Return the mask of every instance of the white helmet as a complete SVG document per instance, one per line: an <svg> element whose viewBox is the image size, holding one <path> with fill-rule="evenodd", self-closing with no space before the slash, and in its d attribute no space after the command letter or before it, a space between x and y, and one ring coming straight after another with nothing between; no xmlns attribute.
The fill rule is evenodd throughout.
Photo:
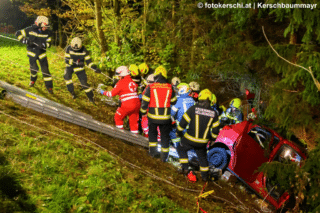
<svg viewBox="0 0 320 213"><path fill-rule="evenodd" d="M147 78L148 79L146 79L148 84L154 83L154 74L150 74Z"/></svg>
<svg viewBox="0 0 320 213"><path fill-rule="evenodd" d="M78 37L76 37L72 39L71 44L71 48L75 50L80 50L82 46L82 42L80 38Z"/></svg>
<svg viewBox="0 0 320 213"><path fill-rule="evenodd" d="M48 27L49 23L49 21L47 17L43 16L38 16L36 20L35 19L35 24L39 27Z"/></svg>
<svg viewBox="0 0 320 213"><path fill-rule="evenodd" d="M181 83L181 80L177 77L173 77L171 81L172 85L176 86Z"/></svg>
<svg viewBox="0 0 320 213"><path fill-rule="evenodd" d="M189 85L191 90L194 91L200 91L200 87L199 83L195 82L190 82Z"/></svg>
<svg viewBox="0 0 320 213"><path fill-rule="evenodd" d="M130 75L130 72L127 66L121 66L117 68L115 72L117 73L115 74L121 77L125 76Z"/></svg>

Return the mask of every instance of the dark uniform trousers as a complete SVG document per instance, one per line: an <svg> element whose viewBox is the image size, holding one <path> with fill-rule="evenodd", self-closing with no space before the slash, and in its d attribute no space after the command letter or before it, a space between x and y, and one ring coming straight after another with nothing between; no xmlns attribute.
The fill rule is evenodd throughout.
<svg viewBox="0 0 320 213"><path fill-rule="evenodd" d="M189 126L186 133L183 136L177 150L180 158L180 162L182 166L182 170L187 171L189 165L189 161L187 153L190 149L194 149L199 159L201 175L204 180L208 178L209 173L209 169L207 157L207 151L206 147L209 140L217 138L219 131L218 125L220 124L217 113L209 107L209 102L203 102L190 107L184 114L177 128L179 135L182 135L184 130ZM202 105L206 103L206 105Z"/></svg>
<svg viewBox="0 0 320 213"><path fill-rule="evenodd" d="M171 126L170 105L174 105L177 99L171 85L167 81L162 75L156 75L156 81L158 82L149 85L146 89L142 98L142 102L140 111L144 114L148 111L149 137L149 152L152 157L157 153L157 144L158 146L157 137L157 127L159 126L161 138L161 160L166 163L169 153L169 146L170 138L169 134L171 130Z"/></svg>
<svg viewBox="0 0 320 213"><path fill-rule="evenodd" d="M37 60L39 60L40 65L43 76L44 82L45 80L45 85L47 89L51 89L53 88L52 77L49 71L48 64L47 56L46 55L46 51L37 48L33 48L33 49L28 50L28 56L29 58L31 75L30 80L34 82L36 82L37 78L37 74L39 70L39 68L37 64Z"/></svg>
<svg viewBox="0 0 320 213"><path fill-rule="evenodd" d="M36 82L37 78L37 74L39 70L39 68L37 64L37 60L39 60L44 81L45 81L45 85L48 90L50 90L53 88L52 77L49 71L48 62L47 60L46 49L51 46L51 36L52 32L49 30L41 31L39 27L35 25L26 28L22 30L16 31L16 35L19 41L23 43L27 42L27 54L29 58L31 75L30 78L31 81Z"/></svg>
<svg viewBox="0 0 320 213"><path fill-rule="evenodd" d="M187 152L192 149L194 149L199 159L200 165L200 167L205 168L209 166L208 164L207 157L207 148L206 150L207 143L198 143L188 140L184 136L178 146L178 148L177 150L180 158L183 159L188 159L188 155ZM187 162L185 163L181 163L182 167L183 170L186 171L188 170L189 163ZM201 171L201 175L203 178L207 178L208 176L208 172L206 171Z"/></svg>
<svg viewBox="0 0 320 213"><path fill-rule="evenodd" d="M71 67L66 67L64 75L64 79L65 79L68 91L72 94L74 93L74 87L72 79L72 74L75 72L80 82L82 87L86 93L87 96L89 100L93 100L93 96L94 96L92 89L88 83L87 82L87 77L84 67L75 67L69 66ZM77 71L78 70L80 71Z"/></svg>
<svg viewBox="0 0 320 213"><path fill-rule="evenodd" d="M161 124L153 123L151 119L148 119L149 127L149 152L151 156L155 156L157 152L157 144L158 146L157 138L158 134L157 127L159 126L160 131L161 143L161 152L160 156L162 161L165 162L167 161L169 154L169 150L170 138L169 134L171 130L171 126L170 123L166 124Z"/></svg>

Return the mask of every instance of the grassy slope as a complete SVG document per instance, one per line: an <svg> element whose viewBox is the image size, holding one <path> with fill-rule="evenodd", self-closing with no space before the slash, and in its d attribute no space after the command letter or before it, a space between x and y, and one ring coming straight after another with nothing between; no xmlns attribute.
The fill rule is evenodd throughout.
<svg viewBox="0 0 320 213"><path fill-rule="evenodd" d="M63 135L59 137L20 123L0 113L0 175L2 180L12 180L11 187L17 187L19 191L10 195L11 188L7 191L6 184L0 184L0 206L6 206L9 213L13 207L17 211L27 210L42 212L160 212L183 212L187 209L195 213L196 193L186 192L141 174L138 170L133 170L119 160L113 160L104 150L95 151L91 145L87 146L79 145L84 140L69 134L62 133L59 129L67 130L73 134L80 135L100 144L128 161L181 186L185 183L180 175L175 174L174 168L157 160L152 160L143 149L129 145L101 134L52 118L24 108L8 100L0 100L0 107L2 111L46 129ZM35 88L28 88L29 79L28 60L24 46L0 38L0 64L3 68L0 74L0 79L78 110L92 115L101 122L112 123L115 108L106 107L103 103L97 101L97 106L93 106L88 102L84 92L80 92L77 85L78 100L72 101L63 81L64 61L59 57L49 52L47 53L51 72L54 77L54 96L49 96L45 89L41 73ZM209 198L210 202L202 202L203 208L210 212L235 212L222 203L216 204L217 200ZM106 83L106 78L101 75L97 75L88 69L88 82L95 87L101 82ZM236 194L244 200L241 200L249 205L250 197L245 194ZM226 194L227 186L222 189L214 189L217 195ZM188 187L200 190L203 183ZM63 57L63 50L50 49ZM225 199L234 201L234 197L225 195ZM73 79L75 83L79 82L74 74ZM173 201L182 207L176 206Z"/></svg>

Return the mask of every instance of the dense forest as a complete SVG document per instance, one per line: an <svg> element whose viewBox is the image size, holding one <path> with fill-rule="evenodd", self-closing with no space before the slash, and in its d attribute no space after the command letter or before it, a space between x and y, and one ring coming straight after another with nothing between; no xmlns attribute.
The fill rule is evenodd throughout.
<svg viewBox="0 0 320 213"><path fill-rule="evenodd" d="M51 0L38 0L36 4L31 0L12 0L29 18L39 15L49 16L54 34L53 44L64 48L74 36L81 37L102 70L112 76L115 68L121 65L138 64L144 61L153 69L162 64L168 69L169 77L178 76L183 82L198 81L202 88L208 88L216 94L219 102L227 106L230 100L235 97L243 98L246 88L256 94L255 105L258 109L259 121L282 133L286 137L294 138L309 148L309 157L304 166L299 168L277 165L270 170L271 175L282 170L284 174L276 181L290 180L290 183L283 183L284 187L297 193L300 199L309 210L319 208L320 202L318 195L319 190L320 120L320 3L313 8L258 8L258 1L247 0L242 4L251 4L251 8L210 8L205 5L200 6L199 1L189 0ZM317 0L283 0L282 4L317 4ZM214 3L238 4L238 0L212 1ZM278 4L276 0L268 0L266 4Z"/></svg>

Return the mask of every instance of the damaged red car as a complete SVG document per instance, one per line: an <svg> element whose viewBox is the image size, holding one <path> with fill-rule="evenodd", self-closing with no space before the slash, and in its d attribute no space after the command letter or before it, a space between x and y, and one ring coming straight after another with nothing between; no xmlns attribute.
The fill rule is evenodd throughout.
<svg viewBox="0 0 320 213"><path fill-rule="evenodd" d="M208 153L208 157L209 165L224 170L222 171L228 170L230 172L249 187L256 193L277 209L281 208L285 204L289 201L290 195L279 187L272 185L271 181L261 172L257 170L262 164L266 162L290 160L295 162L299 165L302 160L306 158L306 151L295 143L281 137L281 136L271 129L254 124L248 121L244 121L238 124L226 126L220 131L219 135L214 144L210 149Z"/></svg>

